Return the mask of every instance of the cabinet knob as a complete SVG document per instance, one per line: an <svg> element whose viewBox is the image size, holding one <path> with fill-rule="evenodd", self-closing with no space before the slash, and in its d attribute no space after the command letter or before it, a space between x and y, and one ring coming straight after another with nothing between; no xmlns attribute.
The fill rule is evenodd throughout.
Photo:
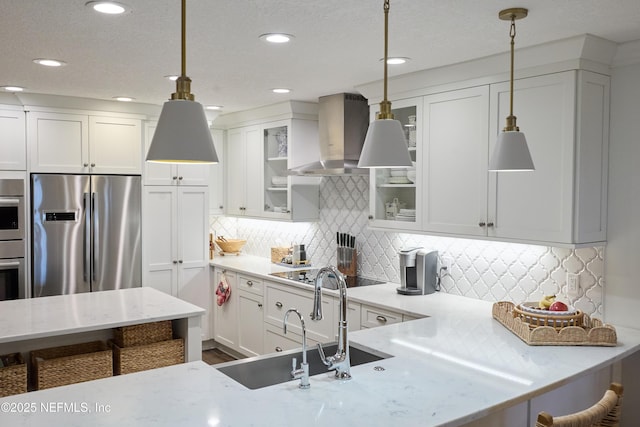
<svg viewBox="0 0 640 427"><path fill-rule="evenodd" d="M95 163L91 163L91 166L92 168L96 166L96 164Z"/></svg>
<svg viewBox="0 0 640 427"><path fill-rule="evenodd" d="M84 163L83 166L83 167L87 167L90 165L88 163Z"/></svg>
<svg viewBox="0 0 640 427"><path fill-rule="evenodd" d="M375 318L380 322L385 323L387 322L387 318L381 315L379 315Z"/></svg>
<svg viewBox="0 0 640 427"><path fill-rule="evenodd" d="M483 221L480 221L478 224L478 226L483 227L487 226L485 225L487 224Z"/></svg>
<svg viewBox="0 0 640 427"><path fill-rule="evenodd" d="M182 264L183 262L182 258L181 260L178 261L179 264Z"/></svg>
<svg viewBox="0 0 640 427"><path fill-rule="evenodd" d="M492 222L488 222L487 225L487 227L493 227L494 225L494 223Z"/></svg>
<svg viewBox="0 0 640 427"><path fill-rule="evenodd" d="M179 180L183 180L183 176L179 176L178 179Z"/></svg>
<svg viewBox="0 0 640 427"><path fill-rule="evenodd" d="M172 260L173 264L177 264L177 260L173 260L173 262Z"/></svg>
<svg viewBox="0 0 640 427"><path fill-rule="evenodd" d="M282 352L283 350L281 347L277 346L275 348L276 353L277 352Z"/></svg>
<svg viewBox="0 0 640 427"><path fill-rule="evenodd" d="M247 286L251 287L252 285L253 287L253 282L251 280L247 280L246 282Z"/></svg>
<svg viewBox="0 0 640 427"><path fill-rule="evenodd" d="M222 210L223 209L223 205L220 205L219 208L220 209Z"/></svg>
<svg viewBox="0 0 640 427"><path fill-rule="evenodd" d="M177 180L178 177L177 176L173 176L172 178L173 180Z"/></svg>
<svg viewBox="0 0 640 427"><path fill-rule="evenodd" d="M281 307L282 309L283 305L282 303L278 301L278 302L275 303L275 306L280 309Z"/></svg>
<svg viewBox="0 0 640 427"><path fill-rule="evenodd" d="M369 215L368 218L369 220L373 220L374 218L374 216L373 215Z"/></svg>
<svg viewBox="0 0 640 427"><path fill-rule="evenodd" d="M263 306L263 304L261 303L256 304L258 305L258 308L262 308Z"/></svg>

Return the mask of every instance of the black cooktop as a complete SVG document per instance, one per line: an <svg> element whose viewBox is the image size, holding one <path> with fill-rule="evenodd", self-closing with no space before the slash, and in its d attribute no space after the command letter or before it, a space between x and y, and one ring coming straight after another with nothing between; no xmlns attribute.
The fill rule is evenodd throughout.
<svg viewBox="0 0 640 427"><path fill-rule="evenodd" d="M316 268L304 269L292 271L273 273L271 275L311 285L314 285L316 275L320 269ZM348 287L354 287L367 286L385 283L385 282L358 276L352 277L344 277ZM336 290L338 286L336 278L331 274L327 274L321 278L322 286L324 288Z"/></svg>

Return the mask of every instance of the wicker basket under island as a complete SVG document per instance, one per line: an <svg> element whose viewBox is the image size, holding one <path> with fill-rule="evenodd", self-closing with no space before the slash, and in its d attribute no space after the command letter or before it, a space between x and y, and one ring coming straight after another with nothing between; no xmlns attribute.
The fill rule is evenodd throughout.
<svg viewBox="0 0 640 427"><path fill-rule="evenodd" d="M113 375L113 359L112 352L102 340L84 343L36 350L30 352L32 375L35 389L38 390L109 377Z"/></svg>
<svg viewBox="0 0 640 427"><path fill-rule="evenodd" d="M173 339L172 321L161 321L118 328L114 329L114 339L108 343L113 348L113 371L115 375L126 374L178 364L184 362L184 342L183 338Z"/></svg>
<svg viewBox="0 0 640 427"><path fill-rule="evenodd" d="M13 354L1 355L0 358L0 397L4 397L27 392L27 366L21 354L19 353L11 353Z"/></svg>

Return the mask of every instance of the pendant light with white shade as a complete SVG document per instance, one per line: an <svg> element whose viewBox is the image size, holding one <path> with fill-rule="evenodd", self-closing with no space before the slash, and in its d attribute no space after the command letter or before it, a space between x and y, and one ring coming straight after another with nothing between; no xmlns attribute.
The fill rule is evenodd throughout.
<svg viewBox="0 0 640 427"><path fill-rule="evenodd" d="M499 18L502 20L511 20L510 30L511 44L510 69L510 113L506 120L506 126L498 136L497 142L489 164L489 171L531 171L535 170L533 162L529 151L524 133L520 132L519 128L516 124L516 118L513 114L514 70L514 41L516 33L515 25L515 21L524 18L528 15L528 10L523 8L512 8L499 11Z"/></svg>
<svg viewBox="0 0 640 427"><path fill-rule="evenodd" d="M380 105L380 110L375 121L370 122L358 164L358 168L412 167L413 166L402 126L399 121L394 119L391 109L391 102L387 100L388 19L390 5L389 0L385 0L383 8L385 18L384 27L384 97Z"/></svg>
<svg viewBox="0 0 640 427"><path fill-rule="evenodd" d="M203 107L200 103L194 101L194 96L190 92L191 79L186 74L186 0L182 0L182 51L181 74L176 80L176 92L171 95L171 99L164 103L146 160L150 162L177 163L219 163Z"/></svg>

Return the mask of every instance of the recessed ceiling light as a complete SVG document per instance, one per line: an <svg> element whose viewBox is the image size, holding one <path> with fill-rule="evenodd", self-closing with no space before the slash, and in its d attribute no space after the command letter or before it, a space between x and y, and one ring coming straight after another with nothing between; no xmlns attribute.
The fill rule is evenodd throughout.
<svg viewBox="0 0 640 427"><path fill-rule="evenodd" d="M284 88L276 88L272 89L272 92L280 94L283 94L290 93L290 89Z"/></svg>
<svg viewBox="0 0 640 427"><path fill-rule="evenodd" d="M33 60L34 63L45 66L50 67L58 67L66 65L66 63L62 61L53 59L39 58Z"/></svg>
<svg viewBox="0 0 640 427"><path fill-rule="evenodd" d="M110 15L121 14L126 12L131 9L127 6L121 3L110 1L91 1L87 3L86 2L86 6L92 7L95 11L106 14L112 14Z"/></svg>
<svg viewBox="0 0 640 427"><path fill-rule="evenodd" d="M272 43L286 43L290 41L294 36L289 34L281 33L266 33L268 34L263 34L259 36L259 38L265 41Z"/></svg>
<svg viewBox="0 0 640 427"><path fill-rule="evenodd" d="M112 98L118 101L125 102L130 102L134 100L135 98L123 96L117 96L115 97Z"/></svg>
<svg viewBox="0 0 640 427"><path fill-rule="evenodd" d="M223 106L217 105L210 105L205 107L207 108L205 109L210 110L220 110L224 107Z"/></svg>
<svg viewBox="0 0 640 427"><path fill-rule="evenodd" d="M164 76L164 77L172 81L176 81L177 80L179 76L177 75L168 75Z"/></svg>
<svg viewBox="0 0 640 427"><path fill-rule="evenodd" d="M406 57L389 57L387 60L387 64L392 65L399 65L404 64L409 61L410 61L410 58ZM380 61L384 61L384 58L381 58Z"/></svg>
<svg viewBox="0 0 640 427"><path fill-rule="evenodd" d="M1 86L2 89L8 92L20 92L24 91L25 88L17 86L12 86L6 85L8 86Z"/></svg>

